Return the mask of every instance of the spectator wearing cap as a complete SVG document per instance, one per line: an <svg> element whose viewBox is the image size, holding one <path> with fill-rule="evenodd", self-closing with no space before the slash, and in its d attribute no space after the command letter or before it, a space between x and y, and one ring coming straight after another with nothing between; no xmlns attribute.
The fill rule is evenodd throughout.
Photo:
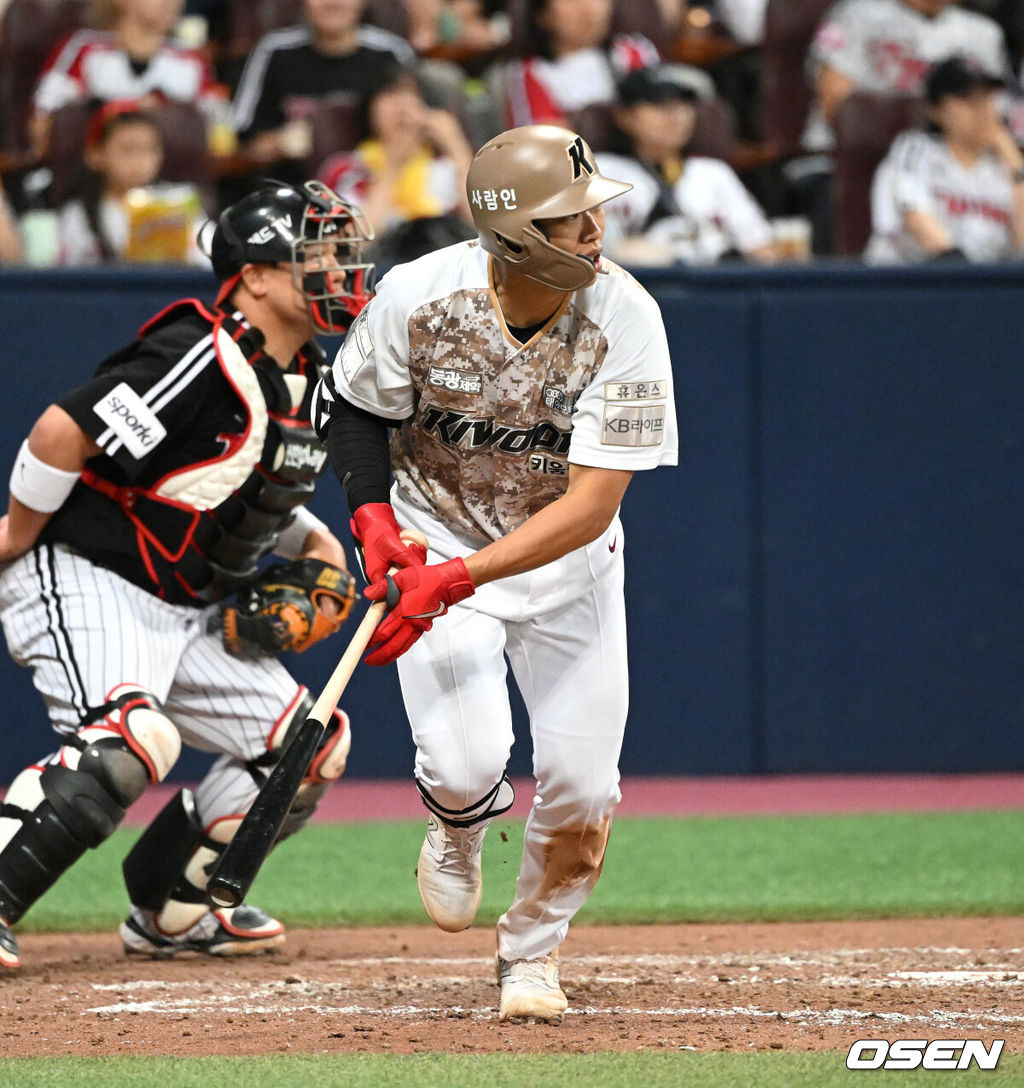
<svg viewBox="0 0 1024 1088"><path fill-rule="evenodd" d="M729 165L720 159L686 154L696 125L698 94L692 85L679 79L670 67L660 66L632 72L619 84L619 104L614 111L615 123L626 140L627 154L597 153L600 172L633 184L633 189L606 206L605 248L612 258L628 264L711 264L730 256L760 263L773 263L776 255L772 228L758 204Z"/></svg>
<svg viewBox="0 0 1024 1088"><path fill-rule="evenodd" d="M108 102L93 113L86 129L84 159L85 171L73 197L57 210L57 264L64 266L89 266L135 260L182 261L205 267L207 262L195 241L203 218L198 194L192 186L159 184L164 155L162 132L156 120L137 101Z"/></svg>
<svg viewBox="0 0 1024 1088"><path fill-rule="evenodd" d="M815 107L804 136L804 146L810 150L829 150L834 142L831 125L841 104L855 91L897 95L919 95L931 65L951 55L964 55L993 77L1004 78L1009 69L1008 49L1001 26L988 16L961 8L954 0L840 0L829 9L816 32L808 55L808 72L814 89Z"/></svg>
<svg viewBox="0 0 1024 1088"><path fill-rule="evenodd" d="M943 257L958 257L974 262L995 262L1018 258L1024 239L1024 156L1001 118L995 101L1001 82L959 55L935 65L926 79L927 127L900 133L876 171L871 192L872 232L864 258L873 263L908 263Z"/></svg>

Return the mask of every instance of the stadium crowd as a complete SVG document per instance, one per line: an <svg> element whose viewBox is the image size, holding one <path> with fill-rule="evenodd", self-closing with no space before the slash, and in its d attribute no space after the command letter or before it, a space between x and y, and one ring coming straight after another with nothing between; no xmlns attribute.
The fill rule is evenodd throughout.
<svg viewBox="0 0 1024 1088"><path fill-rule="evenodd" d="M1019 75L1024 38L1024 0L264 0L0 0L0 263L61 266L133 261L196 261L195 226L269 176L291 182L317 176L365 207L377 233L377 258L390 263L472 234L463 181L473 150L511 125L555 122L581 132L612 174L634 182L634 193L609 228L608 249L626 265L709 264L727 260L767 263L833 256L907 262L953 256L970 260L1017 259L1024 111ZM959 68L929 85L929 77L954 57Z"/></svg>

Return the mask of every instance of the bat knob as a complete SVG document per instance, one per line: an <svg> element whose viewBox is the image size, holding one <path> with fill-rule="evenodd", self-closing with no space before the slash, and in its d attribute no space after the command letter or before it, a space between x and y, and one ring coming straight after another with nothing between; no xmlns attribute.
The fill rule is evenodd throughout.
<svg viewBox="0 0 1024 1088"><path fill-rule="evenodd" d="M234 908L241 904L243 897L240 889L235 883L214 877L210 882L207 891L207 898L214 907L221 908Z"/></svg>
<svg viewBox="0 0 1024 1088"><path fill-rule="evenodd" d="M385 601L388 611L393 610L399 602L401 595L401 591L394 580L390 575L386 575L386 581L387 589Z"/></svg>

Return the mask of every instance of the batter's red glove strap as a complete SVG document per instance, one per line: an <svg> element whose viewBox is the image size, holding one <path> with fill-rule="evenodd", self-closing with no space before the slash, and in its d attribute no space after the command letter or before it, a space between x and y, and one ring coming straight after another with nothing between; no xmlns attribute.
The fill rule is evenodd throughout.
<svg viewBox="0 0 1024 1088"><path fill-rule="evenodd" d="M368 665L385 665L395 660L410 648L423 632L430 630L433 620L445 614L450 606L471 596L476 588L462 558L457 557L444 563L426 566L408 567L397 572L389 579L382 579L369 587L364 595L372 601L387 599L388 583L392 582L400 592L398 603L378 625L369 643L372 651L365 659Z"/></svg>
<svg viewBox="0 0 1024 1088"><path fill-rule="evenodd" d="M392 506L388 503L366 503L356 508L350 523L353 535L362 547L364 571L368 584L372 585L384 578L390 567L402 568L425 565L426 549L420 545L408 545L399 538L400 530Z"/></svg>

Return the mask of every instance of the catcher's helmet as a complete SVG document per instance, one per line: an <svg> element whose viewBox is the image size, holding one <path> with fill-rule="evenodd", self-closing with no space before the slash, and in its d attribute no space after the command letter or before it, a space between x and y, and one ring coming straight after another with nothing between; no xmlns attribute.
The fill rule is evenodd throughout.
<svg viewBox="0 0 1024 1088"><path fill-rule="evenodd" d="M484 248L526 276L557 289L569 291L592 284L596 278L595 265L585 257L569 254L551 244L534 222L539 219L554 218L587 211L631 189L633 185L603 177L597 170L591 149L581 137L566 128L549 125L529 125L505 131L482 146L473 159L467 174L467 193L474 222Z"/></svg>
<svg viewBox="0 0 1024 1088"><path fill-rule="evenodd" d="M295 285L305 296L315 328L326 333L343 333L368 300L373 287L374 265L362 260L363 246L374 238L374 231L361 211L319 181L308 181L298 187L271 180L227 208L218 216L208 252L216 275L224 282L221 298L234 288L243 265L291 263Z"/></svg>

